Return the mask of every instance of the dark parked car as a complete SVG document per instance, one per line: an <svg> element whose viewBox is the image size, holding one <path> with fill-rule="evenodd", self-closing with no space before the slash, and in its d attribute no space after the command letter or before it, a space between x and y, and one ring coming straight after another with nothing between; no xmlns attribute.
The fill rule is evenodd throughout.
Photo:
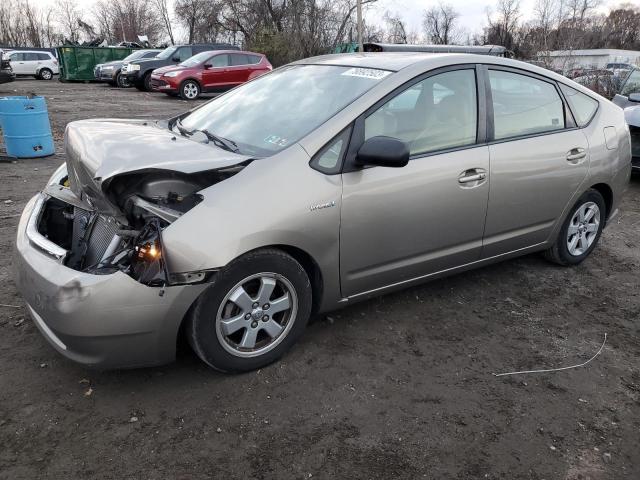
<svg viewBox="0 0 640 480"><path fill-rule="evenodd" d="M159 54L162 50L158 49L141 49L133 52L128 56L121 60L116 60L101 64L97 64L94 68L94 75L96 80L106 82L112 85L116 85L120 87L127 87L131 85L126 82L126 79L120 75L122 67L125 63L129 63L141 59L153 58Z"/></svg>
<svg viewBox="0 0 640 480"><path fill-rule="evenodd" d="M2 59L0 54L0 84L5 83L11 82L15 80L15 75L12 70L9 60Z"/></svg>
<svg viewBox="0 0 640 480"><path fill-rule="evenodd" d="M197 99L201 92L214 92L227 90L272 70L271 64L263 54L243 51L222 51L208 51L197 54L176 66L169 66L154 70L151 77L151 84L154 91L162 92L174 96L179 95L186 100Z"/></svg>
<svg viewBox="0 0 640 480"><path fill-rule="evenodd" d="M640 69L634 68L626 78L623 83L618 94L616 94L612 101L617 105L624 109L625 119L629 127L631 136L632 152L632 167L634 172L640 172Z"/></svg>
<svg viewBox="0 0 640 480"><path fill-rule="evenodd" d="M151 91L151 72L155 69L171 65L178 64L199 53L212 50L239 50L238 47L227 44L194 44L192 45L177 45L166 48L154 58L137 60L123 64L120 76L141 91Z"/></svg>

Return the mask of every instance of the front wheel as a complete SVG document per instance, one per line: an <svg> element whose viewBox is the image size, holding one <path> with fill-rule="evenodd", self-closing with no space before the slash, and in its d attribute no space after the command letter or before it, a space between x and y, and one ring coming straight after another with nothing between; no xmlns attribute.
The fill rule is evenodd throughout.
<svg viewBox="0 0 640 480"><path fill-rule="evenodd" d="M197 98L200 94L200 87L198 83L192 80L187 80L181 84L179 92L181 97L186 100L193 100Z"/></svg>
<svg viewBox="0 0 640 480"><path fill-rule="evenodd" d="M116 83L117 87L122 88L127 88L131 86L129 82L127 77L126 77L120 73L118 73L116 77Z"/></svg>
<svg viewBox="0 0 640 480"><path fill-rule="evenodd" d="M555 243L545 254L548 260L561 265L575 265L581 263L594 249L601 235L606 219L606 204L601 194L596 190L590 189L581 196L571 210L560 231Z"/></svg>
<svg viewBox="0 0 640 480"><path fill-rule="evenodd" d="M311 313L312 293L310 281L303 267L293 257L279 250L267 249L255 251L238 258L218 273L213 283L197 300L187 325L187 338L197 355L206 363L215 369L227 372L249 371L265 366L281 357L295 342L303 332Z"/></svg>

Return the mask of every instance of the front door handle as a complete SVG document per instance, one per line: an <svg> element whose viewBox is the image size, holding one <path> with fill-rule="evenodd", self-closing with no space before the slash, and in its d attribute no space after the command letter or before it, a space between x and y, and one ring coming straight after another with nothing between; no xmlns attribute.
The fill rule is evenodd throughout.
<svg viewBox="0 0 640 480"><path fill-rule="evenodd" d="M576 162L581 159L585 158L587 153L585 149L581 147L576 147L569 151L566 157L567 161L572 162Z"/></svg>
<svg viewBox="0 0 640 480"><path fill-rule="evenodd" d="M464 184L474 182L478 182L482 181L486 179L486 172L481 169L471 169L463 172L459 175L458 180L459 184Z"/></svg>

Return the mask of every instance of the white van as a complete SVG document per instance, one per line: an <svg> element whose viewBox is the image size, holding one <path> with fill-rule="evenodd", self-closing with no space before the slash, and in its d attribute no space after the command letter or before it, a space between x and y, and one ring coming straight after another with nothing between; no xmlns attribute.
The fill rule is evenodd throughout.
<svg viewBox="0 0 640 480"><path fill-rule="evenodd" d="M51 80L53 76L59 73L59 68L58 61L52 53L45 51L13 51L4 55L9 60L14 73L19 76L24 75L33 76L38 79Z"/></svg>

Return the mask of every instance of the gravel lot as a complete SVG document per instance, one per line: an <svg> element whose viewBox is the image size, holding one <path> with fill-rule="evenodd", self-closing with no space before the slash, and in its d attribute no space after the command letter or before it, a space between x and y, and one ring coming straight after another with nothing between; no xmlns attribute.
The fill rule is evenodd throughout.
<svg viewBox="0 0 640 480"><path fill-rule="evenodd" d="M640 178L633 178L618 217L610 224L594 254L578 268L559 268L535 255L470 272L352 306L312 323L301 341L281 362L251 374L227 376L209 370L185 347L175 363L161 368L103 372L88 370L62 358L46 342L27 315L12 279L11 258L18 213L64 159L61 140L66 122L89 117L162 117L187 109L191 104L171 97L98 85L21 80L0 86L0 96L36 92L47 97L58 154L45 159L13 161L0 158L0 446L0 479L72 478L149 479L427 478L432 479L637 479L640 471L640 290L638 236L640 225ZM606 332L609 338L601 355L585 368L549 374L495 378L492 372L568 365L585 361L598 350Z"/></svg>

